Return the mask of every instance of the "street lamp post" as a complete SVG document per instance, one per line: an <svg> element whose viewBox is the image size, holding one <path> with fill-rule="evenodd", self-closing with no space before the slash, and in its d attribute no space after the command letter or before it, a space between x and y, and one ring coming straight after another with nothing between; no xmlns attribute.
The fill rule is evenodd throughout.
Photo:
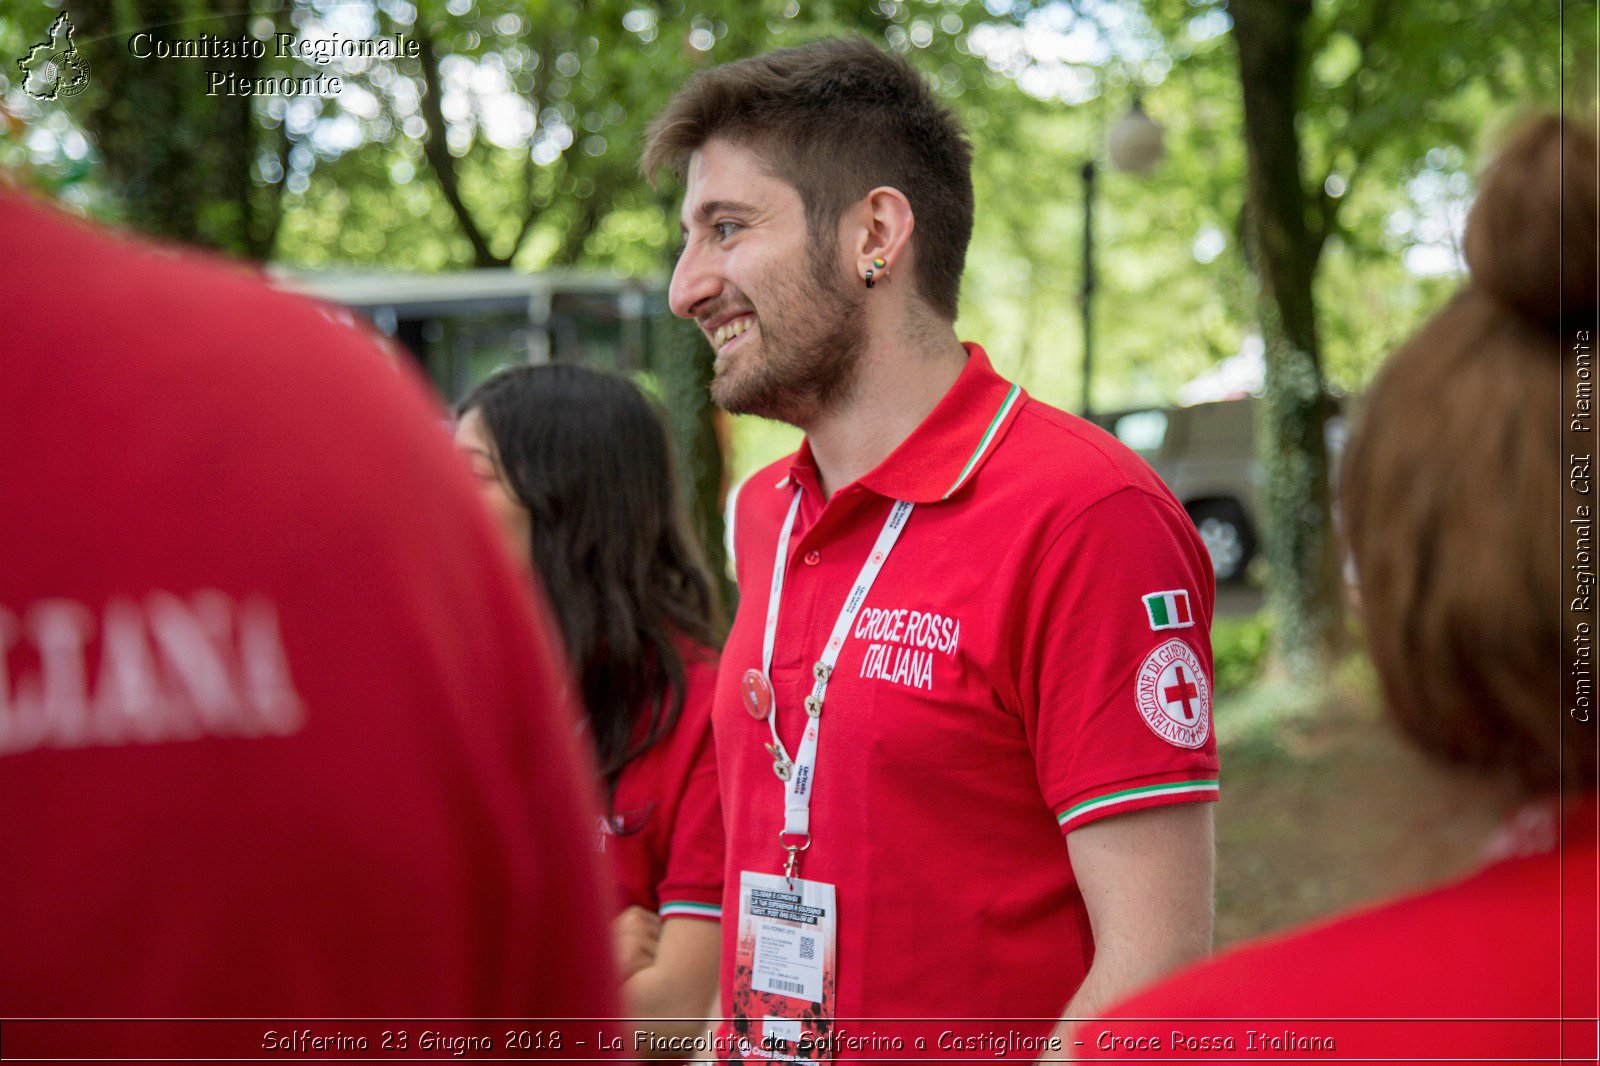
<svg viewBox="0 0 1600 1066"><path fill-rule="evenodd" d="M1083 340L1082 387L1082 414L1087 418L1093 414L1092 393L1094 346L1093 302L1097 284L1094 250L1094 216L1098 167L1092 157L1082 167L1084 213L1083 222L1083 273L1080 294ZM1108 131L1106 147L1107 155L1117 169L1133 173L1145 173L1155 165L1163 151L1163 129L1149 117L1136 97L1129 111Z"/></svg>
<svg viewBox="0 0 1600 1066"><path fill-rule="evenodd" d="M1092 416L1093 336L1093 299L1096 281L1093 230L1097 165L1092 158L1082 166L1083 200L1083 246L1080 302L1082 325L1082 414L1086 419Z"/></svg>

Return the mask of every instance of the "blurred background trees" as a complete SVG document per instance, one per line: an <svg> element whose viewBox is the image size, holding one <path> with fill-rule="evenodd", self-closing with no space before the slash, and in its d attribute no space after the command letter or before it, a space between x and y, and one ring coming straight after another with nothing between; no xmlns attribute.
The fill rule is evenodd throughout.
<svg viewBox="0 0 1600 1066"><path fill-rule="evenodd" d="M286 265L420 271L506 266L527 272L570 266L664 279L676 254L676 189L652 190L635 172L642 127L684 78L709 65L826 34L858 31L913 59L965 118L975 143L979 210L958 331L986 345L1000 368L1045 401L1075 410L1080 404L1081 169L1135 98L1165 130L1165 158L1146 176L1103 172L1096 225L1099 267L1094 402L1101 409L1171 402L1199 375L1226 362L1260 378L1268 588L1280 661L1297 676L1319 670L1344 636L1323 420L1330 393L1356 393L1382 358L1460 278L1459 231L1482 152L1517 112L1560 103L1592 92L1594 4L1566 4L1565 55L1558 7L1534 0L821 0L118 0L114 3L13 0L0 12L0 167L84 210L164 235ZM670 402L708 545L720 552L717 498L727 473L738 477L796 444L788 427L737 419L722 450L703 399L710 354L692 333L679 334L654 388ZM403 35L419 45L416 60L342 60L320 69L291 58L140 60L128 55L128 36L143 29L158 38ZM27 96L16 63L66 9L93 75L82 96L50 102ZM338 74L345 86L336 96L207 96L202 72L222 68L240 76Z"/></svg>

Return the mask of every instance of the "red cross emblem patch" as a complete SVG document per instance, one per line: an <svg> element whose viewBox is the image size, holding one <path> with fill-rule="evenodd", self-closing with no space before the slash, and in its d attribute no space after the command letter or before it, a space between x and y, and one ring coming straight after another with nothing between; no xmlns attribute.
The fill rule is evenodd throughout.
<svg viewBox="0 0 1600 1066"><path fill-rule="evenodd" d="M1192 749L1201 747L1209 737L1211 712L1209 683L1197 655L1182 639L1172 639L1153 650L1143 661L1136 679L1137 708L1147 725L1161 738L1177 746Z"/></svg>

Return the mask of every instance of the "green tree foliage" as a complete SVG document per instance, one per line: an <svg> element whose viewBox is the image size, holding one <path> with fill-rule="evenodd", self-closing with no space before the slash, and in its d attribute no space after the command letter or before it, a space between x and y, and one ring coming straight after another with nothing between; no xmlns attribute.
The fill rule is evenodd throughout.
<svg viewBox="0 0 1600 1066"><path fill-rule="evenodd" d="M403 34L419 42L420 59L374 66L351 79L377 109L382 122L366 124L355 147L320 151L305 199L309 217L293 222L291 254L317 262L367 262L394 257L390 241L424 233L448 246L450 260L465 265L526 267L601 265L636 270L658 268L674 247L676 227L662 201L636 174L643 127L678 86L697 69L821 33L893 25L866 5L800 7L799 3L663 5L614 0L583 4L491 0L476 4L379 2L373 9L376 32ZM409 184L418 179L429 186L425 193L363 213L361 227L341 224L352 184Z"/></svg>
<svg viewBox="0 0 1600 1066"><path fill-rule="evenodd" d="M636 174L643 128L676 88L698 68L827 33L868 31L883 40L918 32L902 4L813 5L803 16L799 3L715 4L692 9L612 1L581 5L505 1L470 5L385 3L375 8L379 33L403 33L419 42L418 61L369 69L354 83L373 99L391 137L370 137L359 147L316 165L316 190L308 196L306 220L339 243L330 251L312 252L313 261L387 261L401 243L431 232L459 265L540 267L601 265L638 272L669 273L676 247L675 198L650 189ZM725 478L707 391L713 361L698 331L664 329L662 388L669 402L696 520L712 558L720 559L721 491ZM384 193L388 178L426 176L426 189L400 199ZM309 234L291 225L293 247ZM354 210L362 211L362 225L349 224ZM946 49L952 34L940 29Z"/></svg>

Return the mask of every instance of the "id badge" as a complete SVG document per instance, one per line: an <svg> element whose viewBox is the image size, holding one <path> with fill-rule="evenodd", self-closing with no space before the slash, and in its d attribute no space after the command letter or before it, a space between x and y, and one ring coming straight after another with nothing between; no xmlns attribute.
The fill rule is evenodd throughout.
<svg viewBox="0 0 1600 1066"><path fill-rule="evenodd" d="M741 874L738 933L735 955L731 1019L736 1049L741 1057L802 1064L816 1063L830 1058L836 987L836 921L834 885L814 881L745 871Z"/></svg>

